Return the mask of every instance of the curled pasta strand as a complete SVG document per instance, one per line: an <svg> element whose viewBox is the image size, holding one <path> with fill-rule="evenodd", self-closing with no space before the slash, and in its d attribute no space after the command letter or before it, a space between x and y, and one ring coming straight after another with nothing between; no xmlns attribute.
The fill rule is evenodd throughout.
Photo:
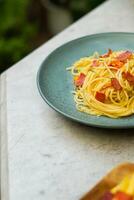
<svg viewBox="0 0 134 200"><path fill-rule="evenodd" d="M133 56L124 63L118 63L123 65L122 66L116 67L111 64L120 54L125 51L114 51L107 57L99 57L99 53L95 52L93 56L82 58L74 63L71 67L67 68L67 70L70 70L73 77L76 78L82 73L85 74L85 79L83 85L76 87L73 93L74 97L74 101L76 102L76 107L78 111L84 112L88 114L100 116L101 115L107 116L113 118L117 118L126 116L130 115L134 113L134 84L128 80L124 78L123 73L129 72L134 76L134 54L131 55ZM105 95L105 101L100 101L96 98L96 94L98 91ZM114 87L112 83L113 78L117 80L115 84L119 84Z"/></svg>

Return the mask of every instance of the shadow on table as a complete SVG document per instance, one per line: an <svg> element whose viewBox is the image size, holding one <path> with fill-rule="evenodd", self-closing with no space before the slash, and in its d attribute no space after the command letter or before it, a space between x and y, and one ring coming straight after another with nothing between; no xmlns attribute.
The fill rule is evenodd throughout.
<svg viewBox="0 0 134 200"><path fill-rule="evenodd" d="M80 137L82 140L82 137L85 141L85 138L90 140L91 138L97 140L99 140L99 143L104 142L108 140L116 141L115 142L115 143L119 141L122 142L124 142L124 140L127 140L128 143L130 140L131 144L134 140L134 128L128 129L113 129L103 128L93 127L78 123L79 122L71 121L71 120L66 118L62 116L59 117L62 117L62 121L65 121L66 126L68 126L69 127L71 132L73 132L70 134L74 136L72 137Z"/></svg>
<svg viewBox="0 0 134 200"><path fill-rule="evenodd" d="M125 135L129 135L133 134L134 137L134 128L116 128L118 129L112 128L114 129L110 128L104 128L91 126L84 124L78 123L80 122L73 121L65 117L63 118L68 122L66 123L71 123L69 124L75 126L73 127L77 126L77 128L80 127L78 128L85 130L89 130L89 128L91 133L91 130L97 134L108 134L112 135L110 134L119 135L117 134L121 135L121 134Z"/></svg>

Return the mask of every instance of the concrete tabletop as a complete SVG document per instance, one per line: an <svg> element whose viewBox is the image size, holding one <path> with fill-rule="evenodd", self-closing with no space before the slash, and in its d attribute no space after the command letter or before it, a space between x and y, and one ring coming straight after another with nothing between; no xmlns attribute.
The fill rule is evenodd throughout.
<svg viewBox="0 0 134 200"><path fill-rule="evenodd" d="M109 0L88 14L52 39L2 74L0 78L0 132L1 152L0 156L1 160L1 200L77 200L100 178L110 169L117 164L126 161L134 161L134 137L133 130L113 130L94 128L86 126L70 121L54 111L43 101L38 92L36 84L36 77L37 71L41 63L49 53L62 44L72 39L89 34L114 31L134 32L134 0Z"/></svg>

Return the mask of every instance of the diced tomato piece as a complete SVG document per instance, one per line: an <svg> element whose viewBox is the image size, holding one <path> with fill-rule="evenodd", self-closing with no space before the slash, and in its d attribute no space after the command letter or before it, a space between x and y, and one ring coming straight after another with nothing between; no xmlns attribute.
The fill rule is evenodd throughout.
<svg viewBox="0 0 134 200"><path fill-rule="evenodd" d="M108 57L112 54L112 50L110 49L109 48L107 53L100 56L100 58L103 58Z"/></svg>
<svg viewBox="0 0 134 200"><path fill-rule="evenodd" d="M105 94L101 92L96 92L95 98L97 98L95 99L101 102L104 103L106 98Z"/></svg>
<svg viewBox="0 0 134 200"><path fill-rule="evenodd" d="M103 195L102 200L112 200L113 196L113 194L109 192L107 192Z"/></svg>
<svg viewBox="0 0 134 200"><path fill-rule="evenodd" d="M86 76L84 75L86 74L81 73L75 81L75 85L78 86L82 86L84 82Z"/></svg>
<svg viewBox="0 0 134 200"><path fill-rule="evenodd" d="M127 72L123 72L123 77L132 85L134 85L134 75L130 74L132 73Z"/></svg>
<svg viewBox="0 0 134 200"><path fill-rule="evenodd" d="M112 78L111 80L111 84L114 88L116 90L121 90L122 88L119 82L116 78Z"/></svg>
<svg viewBox="0 0 134 200"><path fill-rule="evenodd" d="M92 65L92 66L96 67L99 66L99 61L97 60L93 60Z"/></svg>
<svg viewBox="0 0 134 200"><path fill-rule="evenodd" d="M132 52L128 51L126 51L122 53L116 57L119 61L126 62L128 58L129 59L130 59L132 55Z"/></svg>
<svg viewBox="0 0 134 200"><path fill-rule="evenodd" d="M132 200L132 196L129 195L123 192L117 192L114 196L113 200Z"/></svg>
<svg viewBox="0 0 134 200"><path fill-rule="evenodd" d="M114 60L110 63L110 67L111 66L118 68L121 68L124 64L124 63L118 60Z"/></svg>

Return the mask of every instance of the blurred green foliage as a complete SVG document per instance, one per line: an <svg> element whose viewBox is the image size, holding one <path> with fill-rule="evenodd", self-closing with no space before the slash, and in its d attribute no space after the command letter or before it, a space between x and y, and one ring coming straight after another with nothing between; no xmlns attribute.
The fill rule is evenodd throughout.
<svg viewBox="0 0 134 200"><path fill-rule="evenodd" d="M34 22L28 19L30 15L29 10L29 6L34 4L32 4L33 1L35 6L35 1L38 5L40 1L37 3L36 0L0 0L0 72L1 72L18 61L32 50L34 46L35 38L39 33L38 26L39 21ZM69 9L72 14L74 21L78 19L85 14L97 6L105 0L50 0L50 1L58 6L62 6ZM30 10L30 12L34 12L34 5L33 7L32 5L32 10ZM38 17L40 21L40 17L38 16Z"/></svg>
<svg viewBox="0 0 134 200"><path fill-rule="evenodd" d="M31 51L30 43L32 38L35 36L37 29L36 30L36 25L28 21L28 9L30 1L28 0L0 0L0 72L2 71L16 62L24 56L29 52Z"/></svg>

